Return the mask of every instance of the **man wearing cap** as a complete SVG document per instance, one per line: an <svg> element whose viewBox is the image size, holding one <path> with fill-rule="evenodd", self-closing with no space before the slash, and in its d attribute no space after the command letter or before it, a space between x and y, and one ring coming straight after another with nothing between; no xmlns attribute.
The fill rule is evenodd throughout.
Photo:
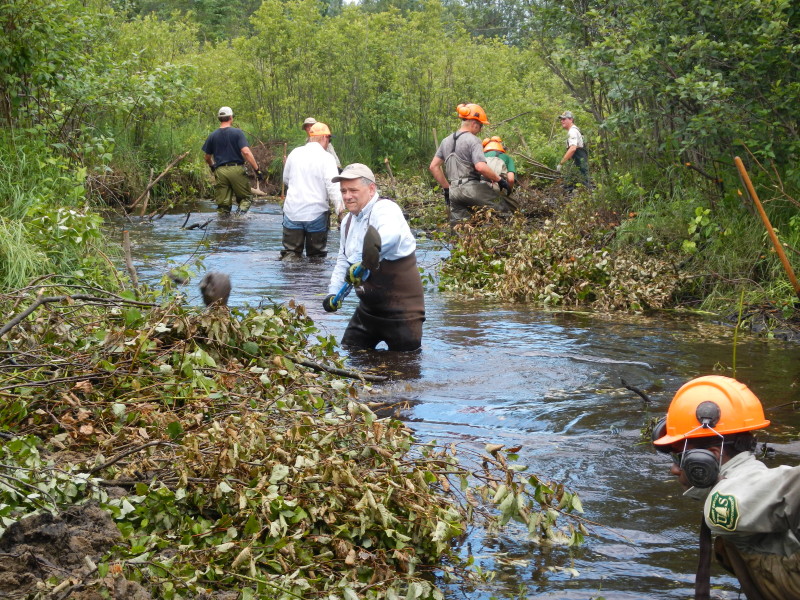
<svg viewBox="0 0 800 600"><path fill-rule="evenodd" d="M328 153L332 155L335 160L338 171L341 172L341 163L332 143L330 140L326 149ZM303 124L303 128L306 132L308 136L309 129L318 122L312 117L309 117L304 120Z"/></svg>
<svg viewBox="0 0 800 600"><path fill-rule="evenodd" d="M556 167L556 170L560 172L564 164L571 158L579 169L581 174L582 182L585 186L589 187L588 164L588 155L581 132L574 124L574 119L572 111L566 111L559 116L562 127L568 131L567 142L568 149Z"/></svg>
<svg viewBox="0 0 800 600"><path fill-rule="evenodd" d="M241 130L232 126L233 112L230 107L224 106L218 110L219 127L208 136L202 148L206 162L215 176L215 197L219 214L230 214L234 197L241 214L246 213L251 206L251 190L249 178L243 166L246 161L260 180L264 177L249 147L244 134Z"/></svg>
<svg viewBox="0 0 800 600"><path fill-rule="evenodd" d="M756 442L753 432L769 426L761 402L746 385L728 377L713 375L696 378L683 385L673 397L666 416L653 427L653 443L658 451L671 454L673 461L670 471L686 491L685 496L703 502L698 568L695 585L695 599L708 599L710 592L710 562L714 535L713 551L720 563L738 578L745 596L750 600L783 600L800 599L800 467L779 466L771 469L755 457Z"/></svg>
<svg viewBox="0 0 800 600"><path fill-rule="evenodd" d="M335 296L348 276L361 261L364 239L370 226L374 227L380 236L380 264L364 281L347 280L353 283L360 301L349 323L341 341L343 347L374 349L383 340L391 351L413 351L420 348L425 315L423 290L416 259L416 242L399 206L390 199L379 197L374 174L366 165L355 163L347 166L333 181L339 183L345 206L349 214L344 219L341 226L340 248L335 268L331 276L328 295L322 303L326 311L334 311L341 307L333 304Z"/></svg>
<svg viewBox="0 0 800 600"><path fill-rule="evenodd" d="M508 182L504 180L487 165L481 141L477 136L485 125L489 124L484 110L478 104L460 104L457 108L457 113L462 122L460 129L443 140L439 146L428 168L443 190L447 206L451 208L449 216L451 223L469 218L471 211L481 207L489 207L501 212L511 212L514 208L501 193L504 189L507 195L511 191ZM494 187L491 183L496 183L498 187Z"/></svg>
<svg viewBox="0 0 800 600"><path fill-rule="evenodd" d="M294 149L287 158L283 173L283 179L288 188L283 207L283 230L281 258L290 256L301 258L304 248L308 257L325 257L327 253L327 243L330 219L329 205L333 206L339 216L345 215L339 186L331 180L339 173L335 161L326 149L331 137L330 129L325 123L317 122L308 128L308 140L305 145Z"/></svg>

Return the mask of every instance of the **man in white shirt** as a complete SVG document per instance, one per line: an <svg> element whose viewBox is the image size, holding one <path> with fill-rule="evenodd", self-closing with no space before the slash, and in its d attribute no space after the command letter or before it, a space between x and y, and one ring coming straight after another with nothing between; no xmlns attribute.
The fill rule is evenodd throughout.
<svg viewBox="0 0 800 600"><path fill-rule="evenodd" d="M288 188L283 208L283 247L281 258L289 256L301 257L304 247L308 257L325 257L327 253L327 242L330 220L330 204L341 217L345 211L338 185L331 181L338 173L334 158L325 150L331 138L330 130L325 123L316 123L309 128L309 138L306 144L293 150L287 158L283 173L283 179Z"/></svg>
<svg viewBox="0 0 800 600"><path fill-rule="evenodd" d="M586 149L583 137L579 129L574 124L574 117L572 111L566 111L559 116L562 127L568 131L567 144L567 150L555 169L560 172L564 164L571 158L579 169L581 174L582 182L585 186L589 187L588 164L588 153Z"/></svg>
<svg viewBox="0 0 800 600"><path fill-rule="evenodd" d="M333 181L340 184L345 207L349 213L341 223L340 249L323 306L329 313L341 307L333 305L333 300L345 281L352 283L360 301L340 342L346 347L373 349L383 340L392 351L412 351L421 348L422 326L425 319L424 295L416 259L416 243L399 206L390 199L379 197L374 174L366 165L355 163L345 167L340 175L333 177ZM354 270L361 262L364 238L371 225L380 235L381 246L379 267L371 271L367 280L354 279Z"/></svg>

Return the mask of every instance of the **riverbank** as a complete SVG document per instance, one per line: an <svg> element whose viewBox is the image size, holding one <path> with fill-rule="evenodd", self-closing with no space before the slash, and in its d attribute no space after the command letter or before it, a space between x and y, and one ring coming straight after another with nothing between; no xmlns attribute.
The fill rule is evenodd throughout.
<svg viewBox="0 0 800 600"><path fill-rule="evenodd" d="M655 217L649 212L636 212L634 204L612 200L604 190L566 189L562 184L544 184L523 177L514 195L521 209L514 215L481 214L453 229L447 226L443 198L423 179L410 178L403 183L381 178L381 191L401 203L412 225L441 237L451 244L451 258L442 265L440 287L446 291L507 302L517 302L539 307L616 312L646 313L659 310L697 311L717 315L720 322L769 338L800 341L800 302L794 297L779 262L758 230L759 221L732 223L729 228L704 241L703 252L684 252L689 235L676 226L674 214ZM745 247L736 259L732 255Z"/></svg>

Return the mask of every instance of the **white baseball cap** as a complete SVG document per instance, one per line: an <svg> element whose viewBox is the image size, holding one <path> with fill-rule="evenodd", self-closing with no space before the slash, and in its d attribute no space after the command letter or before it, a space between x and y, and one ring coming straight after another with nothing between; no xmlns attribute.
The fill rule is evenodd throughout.
<svg viewBox="0 0 800 600"><path fill-rule="evenodd" d="M233 113L232 108L231 108L227 106L224 106L219 109L218 113L218 117L232 117Z"/></svg>

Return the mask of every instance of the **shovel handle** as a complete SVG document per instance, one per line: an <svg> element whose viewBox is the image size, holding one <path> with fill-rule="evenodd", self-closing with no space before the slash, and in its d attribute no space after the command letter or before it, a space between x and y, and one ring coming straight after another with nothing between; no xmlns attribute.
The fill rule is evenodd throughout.
<svg viewBox="0 0 800 600"><path fill-rule="evenodd" d="M349 294L353 288L353 284L345 282L334 298L333 303L336 304L340 304ZM364 281L368 278L370 273L369 270L362 266L358 267L353 274L357 277L361 277L362 281Z"/></svg>

